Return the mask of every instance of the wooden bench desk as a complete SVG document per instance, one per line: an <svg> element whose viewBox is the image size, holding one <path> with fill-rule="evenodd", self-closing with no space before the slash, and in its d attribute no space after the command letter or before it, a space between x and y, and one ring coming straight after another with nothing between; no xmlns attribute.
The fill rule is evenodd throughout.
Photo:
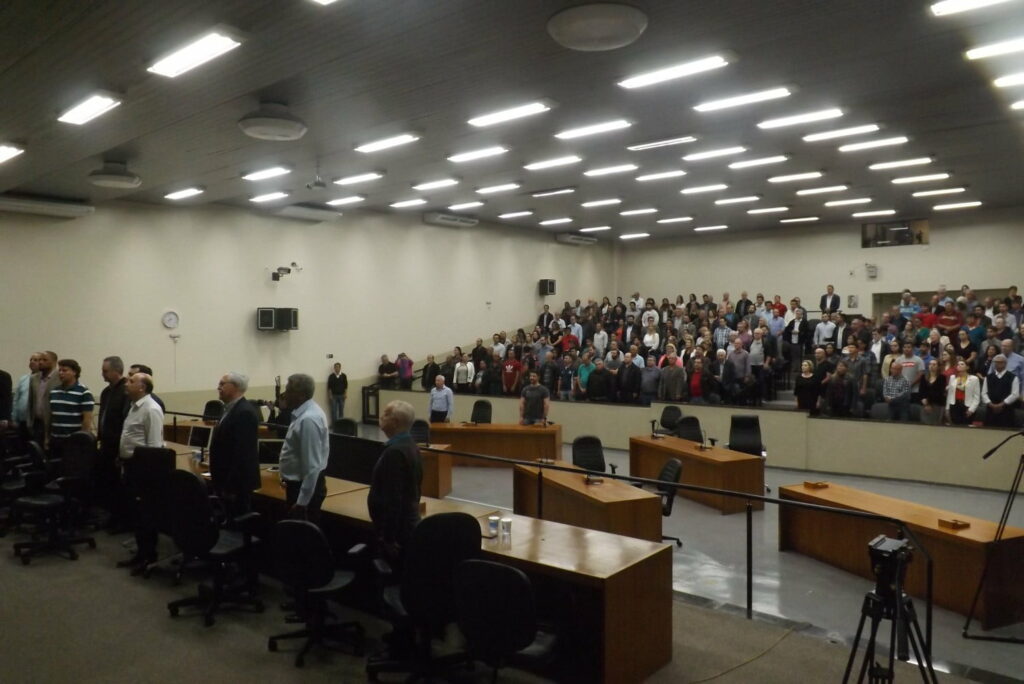
<svg viewBox="0 0 1024 684"><path fill-rule="evenodd" d="M561 425L536 425L526 426L513 424L430 423L430 437L433 442L448 444L452 450L523 460L551 459L556 460L561 457L562 443ZM459 466L504 467L503 463L453 456L453 465Z"/></svg>

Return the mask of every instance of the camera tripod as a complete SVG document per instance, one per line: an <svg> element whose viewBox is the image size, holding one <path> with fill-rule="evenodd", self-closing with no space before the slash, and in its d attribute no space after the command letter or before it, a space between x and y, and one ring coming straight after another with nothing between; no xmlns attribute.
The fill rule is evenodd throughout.
<svg viewBox="0 0 1024 684"><path fill-rule="evenodd" d="M844 684L848 682L857 653L866 619L871 618L870 631L867 646L857 682L863 683L867 673L869 684L880 684L894 681L894 664L896 656L902 661L909 660L908 645L912 648L917 665L925 684L937 684L937 678L929 656L923 648L924 640L911 599L902 590L902 585L897 585L895 593L872 591L865 595L860 619L843 679ZM891 621L887 666L875 661L876 639L882 619Z"/></svg>

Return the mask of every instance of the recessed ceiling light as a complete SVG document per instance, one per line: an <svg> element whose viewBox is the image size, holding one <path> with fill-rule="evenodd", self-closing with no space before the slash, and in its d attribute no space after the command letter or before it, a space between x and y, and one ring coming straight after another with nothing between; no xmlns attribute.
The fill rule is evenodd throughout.
<svg viewBox="0 0 1024 684"><path fill-rule="evenodd" d="M723 67L729 62L721 56L712 56L706 58L679 64L638 75L619 82L619 86L628 89L639 88Z"/></svg>
<svg viewBox="0 0 1024 684"><path fill-rule="evenodd" d="M713 111L771 100L789 96L791 93L786 87L780 87L706 102L694 106L694 110L701 112L706 112Z"/></svg>
<svg viewBox="0 0 1024 684"><path fill-rule="evenodd" d="M682 189L680 192L685 195L692 194L697 194L723 190L728 188L727 184L710 184L712 185L694 186Z"/></svg>
<svg viewBox="0 0 1024 684"><path fill-rule="evenodd" d="M852 213L852 217L859 218L863 217L892 215L897 212L893 209L888 209L884 210L878 210L859 212Z"/></svg>
<svg viewBox="0 0 1024 684"><path fill-rule="evenodd" d="M998 78L994 81L994 85L1001 88L1006 87L1016 86L1024 84L1024 72L1017 73Z"/></svg>
<svg viewBox="0 0 1024 684"><path fill-rule="evenodd" d="M759 129L771 129L837 118L843 116L842 110L837 108L828 109L811 112L772 119L763 121L757 124Z"/></svg>
<svg viewBox="0 0 1024 684"><path fill-rule="evenodd" d="M242 179L249 181L259 181L291 173L291 169L280 166L275 166L246 174L242 176Z"/></svg>
<svg viewBox="0 0 1024 684"><path fill-rule="evenodd" d="M649 233L644 232L642 233L632 233L622 234L618 237L623 240L641 239L645 238L650 237Z"/></svg>
<svg viewBox="0 0 1024 684"><path fill-rule="evenodd" d="M497 216L502 219L508 219L521 217L533 215L533 211L525 210L527 211L520 211L504 213Z"/></svg>
<svg viewBox="0 0 1024 684"><path fill-rule="evenodd" d="M934 16L943 16L977 9L1006 2L1009 0L942 0L931 5L931 10Z"/></svg>
<svg viewBox="0 0 1024 684"><path fill-rule="evenodd" d="M523 169L534 171L563 166L580 162L582 159L578 156L570 155L531 163L524 166Z"/></svg>
<svg viewBox="0 0 1024 684"><path fill-rule="evenodd" d="M657 213L659 209L655 208L642 208L638 209L634 209L619 212L621 216L626 216L643 215Z"/></svg>
<svg viewBox="0 0 1024 684"><path fill-rule="evenodd" d="M796 195L809 195L834 192L846 191L849 187L845 185L836 185L834 186L825 186L814 188L809 188L796 191Z"/></svg>
<svg viewBox="0 0 1024 684"><path fill-rule="evenodd" d="M712 225L708 226L694 227L694 232L699 232L716 231L723 230L727 229L727 225Z"/></svg>
<svg viewBox="0 0 1024 684"><path fill-rule="evenodd" d="M626 150L633 151L640 151L668 146L671 146L696 142L697 138L690 136L671 138L627 146Z"/></svg>
<svg viewBox="0 0 1024 684"><path fill-rule="evenodd" d="M490 146L492 147L483 148L462 153L455 154L447 157L448 161L455 163L467 162L499 155L504 154L508 151L507 148L500 146Z"/></svg>
<svg viewBox="0 0 1024 684"><path fill-rule="evenodd" d="M95 93L61 115L58 121L77 125L81 125L115 108L121 104L121 100L111 94L105 93Z"/></svg>
<svg viewBox="0 0 1024 684"><path fill-rule="evenodd" d="M672 170L670 171L660 172L642 175L635 178L636 181L641 182L645 182L680 177L686 175L686 172L682 170Z"/></svg>
<svg viewBox="0 0 1024 684"><path fill-rule="evenodd" d="M453 186L458 184L459 180L455 178L443 178L418 184L412 186L412 189L418 191L423 191Z"/></svg>
<svg viewBox="0 0 1024 684"><path fill-rule="evenodd" d="M784 206L780 206L778 207L773 207L752 209L747 211L748 214L754 215L758 214L777 213L787 212L789 208Z"/></svg>
<svg viewBox="0 0 1024 684"><path fill-rule="evenodd" d="M498 111L472 118L468 120L468 124L477 127L485 127L549 111L551 107L542 102L534 102L527 104L518 106Z"/></svg>
<svg viewBox="0 0 1024 684"><path fill-rule="evenodd" d="M373 172L368 172L337 179L333 183L340 185L349 185L361 183L379 179L383 177L383 173Z"/></svg>
<svg viewBox="0 0 1024 684"><path fill-rule="evenodd" d="M184 199L204 193L204 189L199 187L191 187L170 193L164 196L165 199L176 200Z"/></svg>
<svg viewBox="0 0 1024 684"><path fill-rule="evenodd" d="M922 197L952 194L956 194L965 192L966 188L962 187L956 187L952 188L939 189L920 191L912 193L912 197Z"/></svg>
<svg viewBox="0 0 1024 684"><path fill-rule="evenodd" d="M418 141L419 137L413 134L407 133L382 139L361 145L355 148L355 151L363 153L370 153Z"/></svg>
<svg viewBox="0 0 1024 684"><path fill-rule="evenodd" d="M734 147L721 148L692 153L681 158L685 161L696 161L731 155L738 154L746 152L746 148L741 146L732 146Z"/></svg>
<svg viewBox="0 0 1024 684"><path fill-rule="evenodd" d="M823 174L818 171L813 171L794 174L783 175L771 177L766 180L771 183L781 183L805 180L820 178Z"/></svg>
<svg viewBox="0 0 1024 684"><path fill-rule="evenodd" d="M572 222L573 219L569 217L560 217L562 218L549 219L543 220L539 222L539 225L547 226L550 225L558 225Z"/></svg>
<svg viewBox="0 0 1024 684"><path fill-rule="evenodd" d="M898 184L902 184L922 182L927 182L941 180L947 180L951 175L947 173L937 173L935 174L931 174L907 177L893 178L891 183Z"/></svg>
<svg viewBox="0 0 1024 684"><path fill-rule="evenodd" d="M744 196L715 200L715 205L728 205L732 204L754 202L759 201L760 197L756 195L752 196Z"/></svg>
<svg viewBox="0 0 1024 684"><path fill-rule="evenodd" d="M177 50L150 66L147 71L171 78L176 77L213 59L239 46L240 42L222 32L212 31Z"/></svg>
<svg viewBox="0 0 1024 684"><path fill-rule="evenodd" d="M967 50L965 54L966 58L970 60L975 60L1014 53L1024 51L1024 38L1014 39L990 44Z"/></svg>
<svg viewBox="0 0 1024 684"><path fill-rule="evenodd" d="M734 169L741 169L759 166L784 162L788 160L788 157L784 155L777 155L768 157L746 160L737 161L729 164L729 168Z"/></svg>
<svg viewBox="0 0 1024 684"><path fill-rule="evenodd" d="M841 152L849 152L875 148L880 147L904 144L908 142L908 138L904 136L897 136L895 137L847 144L837 148Z"/></svg>
<svg viewBox="0 0 1024 684"><path fill-rule="evenodd" d="M802 139L807 142L814 142L875 132L879 131L880 127L876 124L866 124L857 126L821 132L805 135Z"/></svg>
<svg viewBox="0 0 1024 684"><path fill-rule="evenodd" d="M485 202L479 201L470 201L472 202L467 202L450 205L446 208L451 211L458 211L483 206Z"/></svg>
<svg viewBox="0 0 1024 684"><path fill-rule="evenodd" d="M632 125L630 122L619 119L599 123L577 128L565 130L555 135L556 138L563 139L571 139L628 128Z"/></svg>
<svg viewBox="0 0 1024 684"><path fill-rule="evenodd" d="M532 197L539 198L575 193L576 189L571 187L557 189L545 190L532 193Z"/></svg>
<svg viewBox="0 0 1024 684"><path fill-rule="evenodd" d="M685 222L691 222L694 218L687 216L683 216L679 217L674 217L657 220L656 223L661 224L669 224Z"/></svg>
<svg viewBox="0 0 1024 684"><path fill-rule="evenodd" d="M359 195L348 196L328 201L327 204L331 206L338 206L358 203L366 200L366 197Z"/></svg>
<svg viewBox="0 0 1024 684"><path fill-rule="evenodd" d="M929 157L922 158L918 158L901 160L871 164L868 168L871 170L880 170L930 164L933 160Z"/></svg>
<svg viewBox="0 0 1024 684"><path fill-rule="evenodd" d="M504 192L514 190L521 186L517 183L508 183L478 188L476 192L480 194L490 194Z"/></svg>
<svg viewBox="0 0 1024 684"><path fill-rule="evenodd" d="M581 203L581 207L588 208L620 204L622 200L618 198L610 198L606 199L594 200Z"/></svg>
<svg viewBox="0 0 1024 684"><path fill-rule="evenodd" d="M982 204L980 201L971 201L965 202L935 205L932 209L941 211L944 210L950 210L976 207Z"/></svg>
<svg viewBox="0 0 1024 684"><path fill-rule="evenodd" d="M638 170L638 166L633 164L620 164L622 165L617 165L592 169L585 171L583 175L590 177L608 175Z"/></svg>
<svg viewBox="0 0 1024 684"><path fill-rule="evenodd" d="M285 198L289 196L289 193L284 191L274 191L276 192L267 193L255 196L250 198L250 201L256 203L261 203L273 201Z"/></svg>
<svg viewBox="0 0 1024 684"><path fill-rule="evenodd" d="M825 202L824 206L829 207L844 206L848 205L865 204L871 202L871 198L865 198L854 198L850 199L836 200Z"/></svg>
<svg viewBox="0 0 1024 684"><path fill-rule="evenodd" d="M20 147L8 144L0 144L0 163L5 162L23 153L24 149Z"/></svg>
<svg viewBox="0 0 1024 684"><path fill-rule="evenodd" d="M809 216L803 217L781 219L780 223L786 224L787 223L794 223L815 222L819 220L819 217L815 216Z"/></svg>
<svg viewBox="0 0 1024 684"><path fill-rule="evenodd" d="M592 227L583 228L579 229L579 232L583 233L598 232L610 230L612 228L609 226L596 226Z"/></svg>
<svg viewBox="0 0 1024 684"><path fill-rule="evenodd" d="M417 198L413 199L405 200L392 203L389 206L393 208L406 208L420 205L425 204L428 200L421 198Z"/></svg>

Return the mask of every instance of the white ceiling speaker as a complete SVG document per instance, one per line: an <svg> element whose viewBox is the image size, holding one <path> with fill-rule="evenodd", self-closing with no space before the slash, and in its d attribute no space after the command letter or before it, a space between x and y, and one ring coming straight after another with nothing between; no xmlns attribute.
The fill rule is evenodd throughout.
<svg viewBox="0 0 1024 684"><path fill-rule="evenodd" d="M243 116L238 122L239 127L246 135L260 140L275 141L293 141L302 138L308 130L306 124L291 112L286 105L279 103L263 102L258 109Z"/></svg>
<svg viewBox="0 0 1024 684"><path fill-rule="evenodd" d="M88 174L88 180L93 185L106 188L127 189L137 188L141 185L142 181L138 175L128 172L127 163L105 161L102 168L94 170Z"/></svg>
<svg viewBox="0 0 1024 684"><path fill-rule="evenodd" d="M554 15L547 23L547 31L556 42L569 49L581 51L604 51L622 48L636 41L645 30L648 22L646 14L637 8L615 3L591 3L566 9Z"/></svg>

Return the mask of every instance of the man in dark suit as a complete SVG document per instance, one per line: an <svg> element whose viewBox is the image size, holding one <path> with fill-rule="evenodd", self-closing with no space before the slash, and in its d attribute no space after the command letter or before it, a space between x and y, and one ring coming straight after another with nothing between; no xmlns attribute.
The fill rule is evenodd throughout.
<svg viewBox="0 0 1024 684"><path fill-rule="evenodd" d="M99 449L99 459L95 467L95 480L101 502L107 505L111 514L107 524L112 530L117 530L125 525L128 511L126 501L128 494L124 489L120 479L118 458L123 427L131 402L126 393L126 382L123 359L116 356L110 356L102 360L101 373L108 386L101 392L98 425Z"/></svg>
<svg viewBox="0 0 1024 684"><path fill-rule="evenodd" d="M625 403L637 403L640 390L640 379L641 369L634 364L632 354L628 351L624 357L623 364L615 376L617 387L618 401Z"/></svg>
<svg viewBox="0 0 1024 684"><path fill-rule="evenodd" d="M551 324L554 319L554 315L550 311L550 305L544 304L542 313L538 316L537 325L543 330L548 330Z"/></svg>
<svg viewBox="0 0 1024 684"><path fill-rule="evenodd" d="M252 492L260 487L261 480L258 457L258 430L260 419L253 404L244 397L248 384L248 378L240 373L230 372L223 376L218 384L219 397L225 405L224 411L213 432L210 447L210 470L215 493L225 501L230 517L236 517L250 511Z"/></svg>
<svg viewBox="0 0 1024 684"><path fill-rule="evenodd" d="M409 432L415 417L413 407L405 401L392 401L385 406L380 418L380 427L388 438L385 448L374 467L367 502L368 509L381 552L386 558L396 561L400 559L402 549L410 540L413 530L420 520L419 506L422 476L422 461L419 449Z"/></svg>
<svg viewBox="0 0 1024 684"><path fill-rule="evenodd" d="M834 292L834 286L830 284L827 287L827 292L820 297L820 309L823 314L831 314L839 311L841 307L840 300L840 296Z"/></svg>

